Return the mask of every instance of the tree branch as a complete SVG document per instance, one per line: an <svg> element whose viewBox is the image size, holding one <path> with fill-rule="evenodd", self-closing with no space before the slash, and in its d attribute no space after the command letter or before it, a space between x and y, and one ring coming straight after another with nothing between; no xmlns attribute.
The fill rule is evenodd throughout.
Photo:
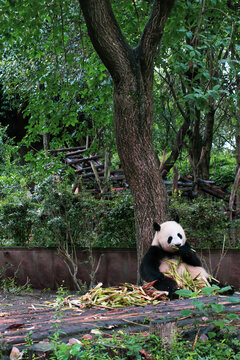
<svg viewBox="0 0 240 360"><path fill-rule="evenodd" d="M121 74L125 74L135 70L135 58L134 51L127 42L121 31L119 26L113 13L110 0L79 0L80 5L87 25L89 35L94 46L104 64L109 71L114 81L119 81L121 78ZM169 13L173 5L175 0L155 0L153 6L152 11L141 37L139 44L136 49L135 54L140 57L142 68L146 71L152 71L153 63L157 54L157 49L163 34L163 29Z"/></svg>
<svg viewBox="0 0 240 360"><path fill-rule="evenodd" d="M168 15L174 4L174 0L155 0L153 6L149 19L144 29L138 46L136 49L140 57L142 66L144 66L146 71L151 71L155 59L157 54L158 47L162 37L164 28Z"/></svg>
<svg viewBox="0 0 240 360"><path fill-rule="evenodd" d="M118 81L122 75L119 74L129 72L133 50L131 48L124 37L116 20L111 5L110 0L79 0L80 5L85 19L89 35L94 47L99 55L104 64L109 71L114 81Z"/></svg>

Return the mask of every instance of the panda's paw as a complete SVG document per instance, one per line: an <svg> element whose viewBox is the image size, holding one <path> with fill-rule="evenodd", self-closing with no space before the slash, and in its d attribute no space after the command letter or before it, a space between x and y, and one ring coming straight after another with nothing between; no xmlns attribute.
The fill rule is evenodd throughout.
<svg viewBox="0 0 240 360"><path fill-rule="evenodd" d="M173 289L169 291L169 295L168 296L170 300L175 300L179 299L179 295L175 292L180 289L178 288L174 288L176 289Z"/></svg>
<svg viewBox="0 0 240 360"><path fill-rule="evenodd" d="M186 256L184 257L189 256L191 255L191 248L187 245L186 244L184 245L179 247L179 252L180 256Z"/></svg>

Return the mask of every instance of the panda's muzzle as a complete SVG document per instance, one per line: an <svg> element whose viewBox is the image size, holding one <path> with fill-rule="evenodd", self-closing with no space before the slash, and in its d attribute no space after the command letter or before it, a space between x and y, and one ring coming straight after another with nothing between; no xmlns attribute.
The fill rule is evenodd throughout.
<svg viewBox="0 0 240 360"><path fill-rule="evenodd" d="M178 244L173 244L172 248L173 247L174 248L175 247L179 249L182 245L181 243L176 243Z"/></svg>

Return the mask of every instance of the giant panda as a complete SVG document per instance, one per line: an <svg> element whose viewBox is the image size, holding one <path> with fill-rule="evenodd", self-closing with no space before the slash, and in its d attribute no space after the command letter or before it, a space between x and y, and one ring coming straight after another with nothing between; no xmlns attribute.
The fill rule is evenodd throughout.
<svg viewBox="0 0 240 360"><path fill-rule="evenodd" d="M204 286L216 283L216 279L212 280L211 276L202 266L201 262L196 253L190 246L186 240L185 232L180 224L174 221L167 221L160 225L155 222L154 225L155 234L151 246L143 258L140 268L140 272L141 278L147 282L151 282L157 280L153 285L156 289L168 292L169 299L177 298L175 291L179 289L177 282L173 279L163 274L170 270L168 260L178 263L177 271L180 276L186 271L186 266L193 278L198 277ZM217 280L217 284L221 287L223 286ZM233 289L228 293L234 293Z"/></svg>

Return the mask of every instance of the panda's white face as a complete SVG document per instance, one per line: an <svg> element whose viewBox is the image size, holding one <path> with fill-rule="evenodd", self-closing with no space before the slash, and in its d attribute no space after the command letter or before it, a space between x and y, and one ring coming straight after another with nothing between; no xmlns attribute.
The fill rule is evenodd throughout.
<svg viewBox="0 0 240 360"><path fill-rule="evenodd" d="M185 232L181 226L181 225L174 221L168 221L159 225L159 230L157 229L152 242L152 245L159 246L159 244L162 248L162 249L168 252L172 252L173 253L177 251L176 247L177 248L185 244L186 240Z"/></svg>

